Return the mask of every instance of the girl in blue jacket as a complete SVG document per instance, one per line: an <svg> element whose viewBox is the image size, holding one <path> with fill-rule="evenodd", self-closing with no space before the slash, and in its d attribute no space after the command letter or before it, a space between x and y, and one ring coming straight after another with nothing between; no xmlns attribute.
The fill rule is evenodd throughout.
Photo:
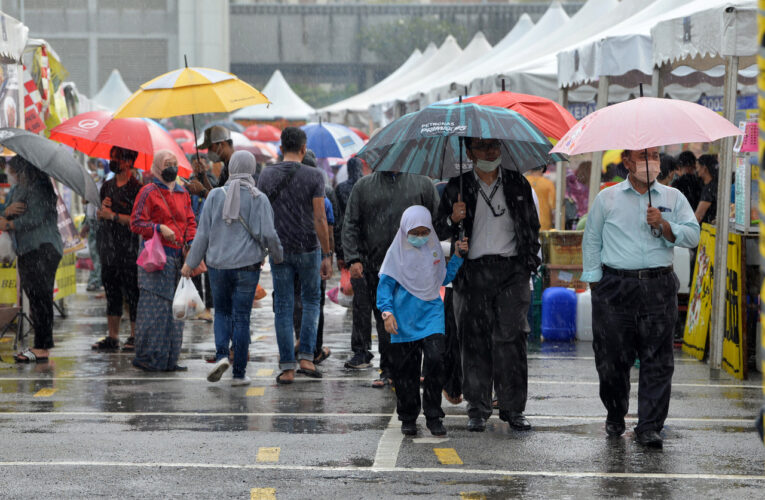
<svg viewBox="0 0 765 500"><path fill-rule="evenodd" d="M380 279L377 291L377 307L382 313L386 329L391 335L390 358L393 363L393 381L396 389L397 411L404 435L417 435L416 420L420 412L421 404L419 388L423 354L426 376L424 383L424 411L427 427L433 435L442 436L446 434L442 419L441 398L444 374L443 361L445 349L445 322L444 305L440 296L440 288L452 281L463 261L459 255L453 255L447 267L443 252L434 230L430 211L422 205L409 207L403 214L398 232L387 252L379 274ZM466 255L468 247L466 239L456 244L459 254Z"/></svg>

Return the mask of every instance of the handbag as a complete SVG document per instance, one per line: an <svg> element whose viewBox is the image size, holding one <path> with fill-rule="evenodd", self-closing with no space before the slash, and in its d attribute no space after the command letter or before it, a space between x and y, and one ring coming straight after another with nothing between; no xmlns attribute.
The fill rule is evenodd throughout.
<svg viewBox="0 0 765 500"><path fill-rule="evenodd" d="M199 275L208 271L208 270L203 258L200 264L196 268L192 270L191 277L195 277ZM184 246L183 253L184 262L189 249L185 247L185 237L186 233L184 230L183 239ZM161 192L160 193L160 197L162 198L163 202L168 210L168 212L172 215L170 208ZM178 228L179 228L175 221L171 222Z"/></svg>

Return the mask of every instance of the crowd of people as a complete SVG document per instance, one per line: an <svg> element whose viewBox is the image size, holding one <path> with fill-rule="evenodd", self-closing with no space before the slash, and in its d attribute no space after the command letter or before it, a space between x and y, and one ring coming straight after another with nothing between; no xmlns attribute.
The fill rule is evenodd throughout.
<svg viewBox="0 0 765 500"><path fill-rule="evenodd" d="M87 234L95 264L87 290L105 289L107 308L107 335L93 344L93 349L134 351L133 366L144 371L184 371L180 360L184 321L173 314L173 301L179 279L195 277L200 296L206 297L202 319L212 319L215 345L207 380L217 383L233 364L232 386L247 385L251 314L262 267L268 257L273 283L274 324L279 351L277 385L292 384L298 376L321 378L320 364L331 355L322 336L324 298L335 260L339 271L349 273L353 292L349 371L372 367L372 320L377 330L380 375L372 384L375 388L394 387L402 433L416 435L418 414L424 410L427 428L436 436L444 436L442 397L454 404L467 400L468 430L481 433L494 409L515 430L531 430L525 411L528 394L527 338L529 333L530 280L541 264L539 231L551 223L555 196L539 167L524 175L502 166L500 140L465 138L466 155L475 169L439 185L420 175L369 170L359 157L348 160L348 179L333 188L307 145L304 131L290 126L281 133L282 162L261 169L252 153L234 150L228 129L217 126L205 130L204 156L192 156L194 175L187 181L178 177L178 158L168 151L156 151L150 172L135 172L136 151L112 147L109 163L94 159L89 167L100 179L101 206L88 208L81 235ZM641 362L637 437L646 446L661 446L660 432L667 414L672 371L672 330L676 313L677 278L672 271L671 246L696 247L700 223L715 217L716 159L710 156L661 157L654 147L647 151L624 151L617 169L625 180L599 194L586 214L583 279L592 285L594 348L609 436L622 435L629 394L629 368L637 357ZM56 199L50 179L18 155L11 160L9 173L15 184L2 209L0 230L13 233L22 286L32 302L35 346L16 355L18 363L47 360L53 345L53 277L63 251L56 223ZM164 265L149 267L140 257L160 244ZM588 185L589 165L582 164L569 177L570 184ZM120 343L120 324L126 303L130 321L130 335ZM585 189L573 189L573 198L585 200ZM651 189L653 206L644 197Z"/></svg>

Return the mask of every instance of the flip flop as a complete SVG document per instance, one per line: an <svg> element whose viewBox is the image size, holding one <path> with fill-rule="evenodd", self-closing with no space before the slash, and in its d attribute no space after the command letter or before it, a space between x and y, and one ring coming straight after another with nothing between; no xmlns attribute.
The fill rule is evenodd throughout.
<svg viewBox="0 0 765 500"><path fill-rule="evenodd" d="M381 389L386 387L392 385L392 381L390 378L384 377L380 377L382 378L377 379L372 382L372 387L375 388Z"/></svg>
<svg viewBox="0 0 765 500"><path fill-rule="evenodd" d="M288 385L293 384L294 380L295 379L291 380L282 379L281 377L285 372L286 371L282 371L276 378L276 380L277 384L284 385Z"/></svg>
<svg viewBox="0 0 765 500"><path fill-rule="evenodd" d="M302 374L307 376L308 377L313 378L317 378L318 379L323 377L322 373L317 370L313 370L301 368L297 370L297 374Z"/></svg>
<svg viewBox="0 0 765 500"><path fill-rule="evenodd" d="M317 357L315 357L313 362L315 366L319 364L328 358L331 354L331 350L327 347L323 347L320 353Z"/></svg>
<svg viewBox="0 0 765 500"><path fill-rule="evenodd" d="M26 350L18 354L14 355L14 360L18 363L48 362L48 357L37 357L30 349L26 349Z"/></svg>

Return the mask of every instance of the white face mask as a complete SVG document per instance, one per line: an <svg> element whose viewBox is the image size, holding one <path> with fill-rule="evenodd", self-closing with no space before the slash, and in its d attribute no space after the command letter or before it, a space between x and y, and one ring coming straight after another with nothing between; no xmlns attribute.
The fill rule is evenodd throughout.
<svg viewBox="0 0 765 500"><path fill-rule="evenodd" d="M494 161L482 160L476 160L473 165L478 169L484 172L491 172L495 170L500 166L501 162L501 156L498 156Z"/></svg>
<svg viewBox="0 0 765 500"><path fill-rule="evenodd" d="M638 160L636 170L634 174L632 174L636 179L643 183L648 184L652 183L658 176L660 172L660 162L656 160L648 160L648 172L646 172L646 167L645 160Z"/></svg>

